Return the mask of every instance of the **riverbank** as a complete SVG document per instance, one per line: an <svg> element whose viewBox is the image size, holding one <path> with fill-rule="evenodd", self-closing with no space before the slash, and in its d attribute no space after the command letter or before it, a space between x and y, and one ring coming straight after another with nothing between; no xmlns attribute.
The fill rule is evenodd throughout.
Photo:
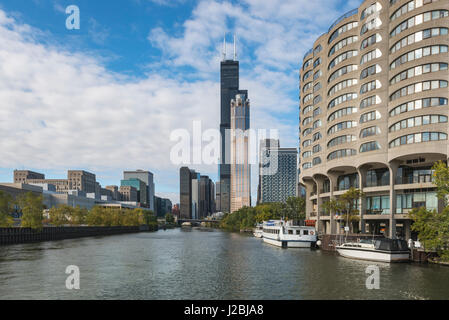
<svg viewBox="0 0 449 320"><path fill-rule="evenodd" d="M117 235L121 234L158 231L158 225L143 225L141 226L120 226L104 227L100 226L96 227L85 226L67 227L45 227L41 230L34 230L30 228L0 228L0 246L36 242L52 241L87 237Z"/></svg>

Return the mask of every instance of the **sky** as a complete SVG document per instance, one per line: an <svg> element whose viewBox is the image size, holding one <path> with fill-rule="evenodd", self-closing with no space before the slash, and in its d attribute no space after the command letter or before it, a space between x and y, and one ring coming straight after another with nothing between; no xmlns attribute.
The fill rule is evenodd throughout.
<svg viewBox="0 0 449 320"><path fill-rule="evenodd" d="M247 0L237 1L141 0L0 0L0 182L12 182L14 169L28 169L45 173L47 178L64 178L68 169L82 169L94 172L102 185L119 185L123 170L145 169L154 173L157 195L179 202L179 168L183 165L172 161L170 154L177 142L170 138L177 129L193 134L194 121L200 121L202 131L219 128L220 114L219 72L223 39L226 34L228 52L232 51L234 33L240 65L240 89L247 89L251 104L251 129L278 130L281 147L298 147L299 70L304 53L310 48L317 37L326 32L336 18L360 5L361 0ZM66 7L76 5L80 11L80 30L66 29ZM195 163L187 165L216 181L218 168L216 164ZM257 167L252 168L252 202L256 202L257 186Z"/></svg>

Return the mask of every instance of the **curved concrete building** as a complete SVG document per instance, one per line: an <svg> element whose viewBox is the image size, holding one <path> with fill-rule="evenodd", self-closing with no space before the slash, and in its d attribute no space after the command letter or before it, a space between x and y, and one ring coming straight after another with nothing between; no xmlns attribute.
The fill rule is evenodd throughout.
<svg viewBox="0 0 449 320"><path fill-rule="evenodd" d="M337 213L325 213L322 204L326 201L337 198L352 186L363 190L366 197L359 202L360 221L357 226L361 232L378 233L384 232L388 236L410 238L410 221L407 214L412 208L424 206L430 209L441 209L442 205L437 199L434 186L431 182L431 167L436 160L448 161L448 90L449 0L366 0L359 8L349 12L332 24L327 33L320 36L304 57L300 73L300 183L306 187L307 213L309 220L316 220L316 227L323 233L340 233L342 224Z"/></svg>

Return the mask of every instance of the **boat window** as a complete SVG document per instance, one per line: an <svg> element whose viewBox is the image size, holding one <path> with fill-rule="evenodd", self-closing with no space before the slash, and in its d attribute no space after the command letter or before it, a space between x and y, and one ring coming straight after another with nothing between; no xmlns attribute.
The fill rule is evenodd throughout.
<svg viewBox="0 0 449 320"><path fill-rule="evenodd" d="M298 235L300 235L300 230L297 230L296 233Z"/></svg>
<svg viewBox="0 0 449 320"><path fill-rule="evenodd" d="M291 235L293 235L293 230L288 230L288 234Z"/></svg>
<svg viewBox="0 0 449 320"><path fill-rule="evenodd" d="M309 233L309 231L307 230L303 230L303 235L308 235Z"/></svg>

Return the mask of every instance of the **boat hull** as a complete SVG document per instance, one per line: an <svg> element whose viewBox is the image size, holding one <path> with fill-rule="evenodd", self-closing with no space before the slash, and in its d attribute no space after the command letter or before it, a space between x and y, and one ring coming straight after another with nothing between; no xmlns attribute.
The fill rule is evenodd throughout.
<svg viewBox="0 0 449 320"><path fill-rule="evenodd" d="M264 235L260 232L253 232L254 237L258 238L262 238L263 236Z"/></svg>
<svg viewBox="0 0 449 320"><path fill-rule="evenodd" d="M342 256L348 258L360 260L374 261L379 262L400 262L409 261L410 257L409 252L385 252L374 250L365 250L355 249L341 248L337 248L337 252Z"/></svg>
<svg viewBox="0 0 449 320"><path fill-rule="evenodd" d="M312 244L312 241L298 240L282 240L272 239L265 237L263 237L263 241L266 243L279 247L284 248L311 248Z"/></svg>

